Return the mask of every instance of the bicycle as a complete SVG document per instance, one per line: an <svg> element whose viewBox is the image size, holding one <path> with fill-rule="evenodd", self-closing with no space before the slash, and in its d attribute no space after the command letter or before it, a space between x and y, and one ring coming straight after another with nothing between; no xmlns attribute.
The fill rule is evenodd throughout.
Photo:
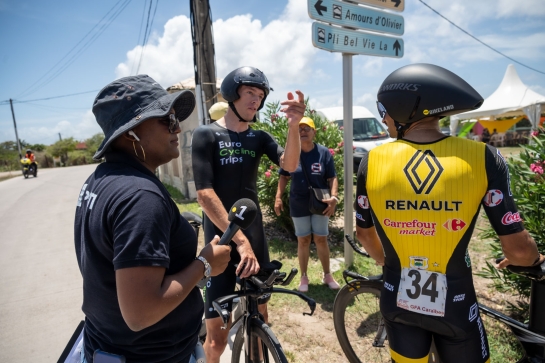
<svg viewBox="0 0 545 363"><path fill-rule="evenodd" d="M284 272L279 272L283 264L278 261L271 261L270 263L262 265L258 274L245 278L237 278L238 290L231 294L219 298L211 303L222 319L225 329L231 317L233 328L240 322L233 344L231 362L235 363L250 362L269 362L284 363L288 362L280 343L272 330L264 321L264 317L258 311L258 299L268 299L272 293L283 293L297 296L307 303L311 311L302 314L312 316L316 308L316 301L299 292L275 287L273 285L288 286L299 271L293 267L288 275ZM183 216L194 228L197 234L202 221L200 217L190 212L184 212ZM203 317L201 329L199 335L199 340L203 345L206 338L206 325ZM233 302L232 313L222 308L229 301Z"/></svg>
<svg viewBox="0 0 545 363"><path fill-rule="evenodd" d="M361 363L360 357L365 357L374 362L392 362L387 343L387 336L379 306L380 295L383 284L382 275L366 277L354 272L346 270L342 273L347 284L338 292L334 303L333 314L335 330L340 344L346 356L351 363ZM545 363L545 311L541 308L545 303L545 264L535 267L507 266L509 270L532 279L530 306L530 318L528 324L524 324L482 304L478 304L480 312L509 326L514 335L520 342L525 352L524 357L516 363ZM371 257L357 245L350 236L346 235L347 241L356 252L365 257ZM440 359L435 348L432 343L429 361L439 363Z"/></svg>

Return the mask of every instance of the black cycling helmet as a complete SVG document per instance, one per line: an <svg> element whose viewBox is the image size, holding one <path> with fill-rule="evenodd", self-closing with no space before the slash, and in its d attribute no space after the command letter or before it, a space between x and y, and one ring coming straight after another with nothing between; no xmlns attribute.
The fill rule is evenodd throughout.
<svg viewBox="0 0 545 363"><path fill-rule="evenodd" d="M32 153L32 150L31 149L27 149L26 152L27 153Z"/></svg>
<svg viewBox="0 0 545 363"><path fill-rule="evenodd" d="M270 91L272 90L266 77L261 70L254 67L246 66L236 69L228 74L224 79L221 85L220 91L223 97L229 104L233 110L242 121L247 121L241 119L234 107L233 102L240 98L238 92L238 88L242 85L257 87L261 89L265 94L263 99L258 109L259 110L263 108L266 99Z"/></svg>
<svg viewBox="0 0 545 363"><path fill-rule="evenodd" d="M484 100L480 94L464 80L455 74L444 68L431 64L421 63L404 66L391 73L384 81L379 89L377 96L379 109L381 112L381 104L390 117L398 123L413 123L430 116L443 117L477 109L481 106Z"/></svg>

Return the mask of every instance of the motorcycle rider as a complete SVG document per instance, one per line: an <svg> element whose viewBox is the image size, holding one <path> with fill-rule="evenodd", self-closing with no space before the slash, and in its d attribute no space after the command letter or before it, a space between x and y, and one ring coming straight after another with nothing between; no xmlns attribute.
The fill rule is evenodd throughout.
<svg viewBox="0 0 545 363"><path fill-rule="evenodd" d="M27 149L24 158L28 158L29 159L31 163L29 166L30 169L30 166L34 166L34 173L33 173L36 177L37 173L38 166L35 160L35 156L31 149Z"/></svg>

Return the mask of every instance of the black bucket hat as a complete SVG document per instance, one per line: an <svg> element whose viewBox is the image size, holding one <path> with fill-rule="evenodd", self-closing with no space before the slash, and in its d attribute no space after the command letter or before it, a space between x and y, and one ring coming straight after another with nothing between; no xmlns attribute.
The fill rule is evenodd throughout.
<svg viewBox="0 0 545 363"><path fill-rule="evenodd" d="M92 110L98 123L105 134L105 138L92 158L97 160L101 159L111 143L123 133L132 129L142 122L152 118L161 118L167 116L173 107L177 118L180 122L186 119L192 113L195 106L195 98L192 92L187 90L171 94L161 87L157 82L147 75L138 75L119 79L109 84L101 90L95 98Z"/></svg>

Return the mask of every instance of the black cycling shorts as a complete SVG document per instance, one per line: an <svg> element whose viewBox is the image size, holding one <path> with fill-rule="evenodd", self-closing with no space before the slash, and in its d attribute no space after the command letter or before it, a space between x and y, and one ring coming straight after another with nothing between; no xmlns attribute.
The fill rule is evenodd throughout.
<svg viewBox="0 0 545 363"><path fill-rule="evenodd" d="M452 329L446 324L440 322L440 318L413 313L407 313L410 321L410 325L403 321L403 314L398 315L395 322L385 318L384 320L393 360L397 363L420 362L419 358L424 362L428 362L427 357L431 347L432 337L439 354L440 361L444 363L489 363L490 359L488 342L484 326L480 316L476 316L475 323L472 329L464 334L460 334L458 329Z"/></svg>

